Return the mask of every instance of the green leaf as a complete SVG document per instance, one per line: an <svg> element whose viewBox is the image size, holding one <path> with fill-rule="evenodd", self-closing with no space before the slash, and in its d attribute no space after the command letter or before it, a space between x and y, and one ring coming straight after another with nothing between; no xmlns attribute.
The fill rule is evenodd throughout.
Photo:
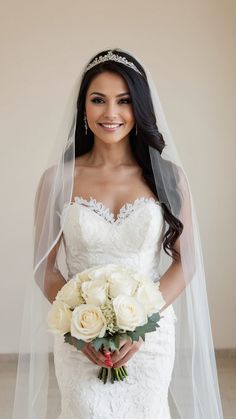
<svg viewBox="0 0 236 419"><path fill-rule="evenodd" d="M161 317L160 318L160 313L158 312L159 313L155 313L150 316L149 319L154 322L158 322L159 321Z"/></svg>
<svg viewBox="0 0 236 419"><path fill-rule="evenodd" d="M127 339L128 341L130 338L130 334L133 332L128 331L125 333L119 334L121 340Z"/></svg>
<svg viewBox="0 0 236 419"><path fill-rule="evenodd" d="M117 333L114 337L115 349L119 349L120 341L120 335L118 334Z"/></svg>
<svg viewBox="0 0 236 419"><path fill-rule="evenodd" d="M71 335L69 331L68 333L64 335L64 342L68 343L76 347L76 349L80 350L85 346L85 342L82 340L80 340L72 336Z"/></svg>
<svg viewBox="0 0 236 419"><path fill-rule="evenodd" d="M111 348L111 350L115 350L116 349L115 342L114 344L115 334L112 338L108 336L104 336L103 338L95 338L92 342L91 340L91 345L96 349L94 350L99 351L102 347L102 346L107 348L107 349Z"/></svg>
<svg viewBox="0 0 236 419"><path fill-rule="evenodd" d="M143 340L144 342L145 340L145 332L139 331L135 330L137 331L132 332L131 336L132 342L137 341L139 341L140 336Z"/></svg>
<svg viewBox="0 0 236 419"><path fill-rule="evenodd" d="M116 345L113 339L110 338L109 340L109 344L108 349L109 347L111 352L112 352L117 349Z"/></svg>
<svg viewBox="0 0 236 419"><path fill-rule="evenodd" d="M103 347L101 346L108 347L109 343L109 338L104 337L102 338L97 338L92 341L91 344L95 349L97 351L98 351Z"/></svg>
<svg viewBox="0 0 236 419"><path fill-rule="evenodd" d="M67 342L67 340L66 339L71 336L70 332L69 332L65 334L64 337L64 341Z"/></svg>
<svg viewBox="0 0 236 419"><path fill-rule="evenodd" d="M145 333L147 333L155 331L158 326L156 323L149 319L147 323L145 325L137 327L135 330L136 331L131 332L130 336L131 336L132 341L138 341L140 336L145 342Z"/></svg>

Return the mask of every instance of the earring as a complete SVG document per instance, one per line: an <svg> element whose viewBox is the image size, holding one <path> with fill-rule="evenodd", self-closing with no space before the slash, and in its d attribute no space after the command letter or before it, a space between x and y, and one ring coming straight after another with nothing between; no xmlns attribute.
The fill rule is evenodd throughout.
<svg viewBox="0 0 236 419"><path fill-rule="evenodd" d="M138 133L137 124L136 122L135 133L136 137Z"/></svg>
<svg viewBox="0 0 236 419"><path fill-rule="evenodd" d="M86 115L84 115L84 121L85 131L85 135L87 135L87 131L88 129L87 124Z"/></svg>

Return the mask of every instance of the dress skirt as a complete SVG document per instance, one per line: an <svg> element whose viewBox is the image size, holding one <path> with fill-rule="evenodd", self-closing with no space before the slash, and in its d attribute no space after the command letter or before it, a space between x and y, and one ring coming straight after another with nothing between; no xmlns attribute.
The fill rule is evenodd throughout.
<svg viewBox="0 0 236 419"><path fill-rule="evenodd" d="M61 412L58 419L171 419L168 401L168 391L171 380L175 356L175 323L177 319L172 305L170 305L160 314L163 316L156 331L145 334L145 341L129 361L125 363L128 375L124 381L111 383L109 381L105 384L97 378L100 367L88 359L85 354L64 341L63 335L55 335L54 342L54 360L56 376L61 395Z"/></svg>

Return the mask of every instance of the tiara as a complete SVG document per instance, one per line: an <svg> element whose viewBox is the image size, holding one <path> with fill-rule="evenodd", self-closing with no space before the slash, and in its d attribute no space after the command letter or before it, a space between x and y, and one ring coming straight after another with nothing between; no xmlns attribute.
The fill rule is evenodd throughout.
<svg viewBox="0 0 236 419"><path fill-rule="evenodd" d="M142 74L134 64L126 59L126 58L113 53L112 52L110 49L109 52L105 55L101 55L93 60L86 68L85 71L86 72L95 66L103 62L108 61L115 61L123 64L131 68L137 72L142 75Z"/></svg>

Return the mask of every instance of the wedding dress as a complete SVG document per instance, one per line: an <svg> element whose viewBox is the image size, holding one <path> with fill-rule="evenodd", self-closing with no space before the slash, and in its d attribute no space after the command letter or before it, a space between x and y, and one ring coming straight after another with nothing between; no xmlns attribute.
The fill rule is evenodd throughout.
<svg viewBox="0 0 236 419"><path fill-rule="evenodd" d="M175 355L175 323L177 319L172 304L162 312L162 318L159 322L160 326L156 331L146 334L145 341L129 361L125 363L129 375L124 381L112 383L108 382L104 385L97 377L100 367L88 359L83 352L64 342L63 336L57 334L54 339L54 355L55 371L61 395L61 413L58 419L171 419L168 401L168 390L171 379ZM67 217L63 227L63 235L69 279L76 273L90 267L108 263L121 264L138 270L147 275L155 282L159 279L158 268L161 247L164 231L164 224L163 211L160 203L153 198L139 197L134 202L124 204L116 218L112 212L101 203L91 197L87 200L81 197L76 197L69 205Z"/></svg>

